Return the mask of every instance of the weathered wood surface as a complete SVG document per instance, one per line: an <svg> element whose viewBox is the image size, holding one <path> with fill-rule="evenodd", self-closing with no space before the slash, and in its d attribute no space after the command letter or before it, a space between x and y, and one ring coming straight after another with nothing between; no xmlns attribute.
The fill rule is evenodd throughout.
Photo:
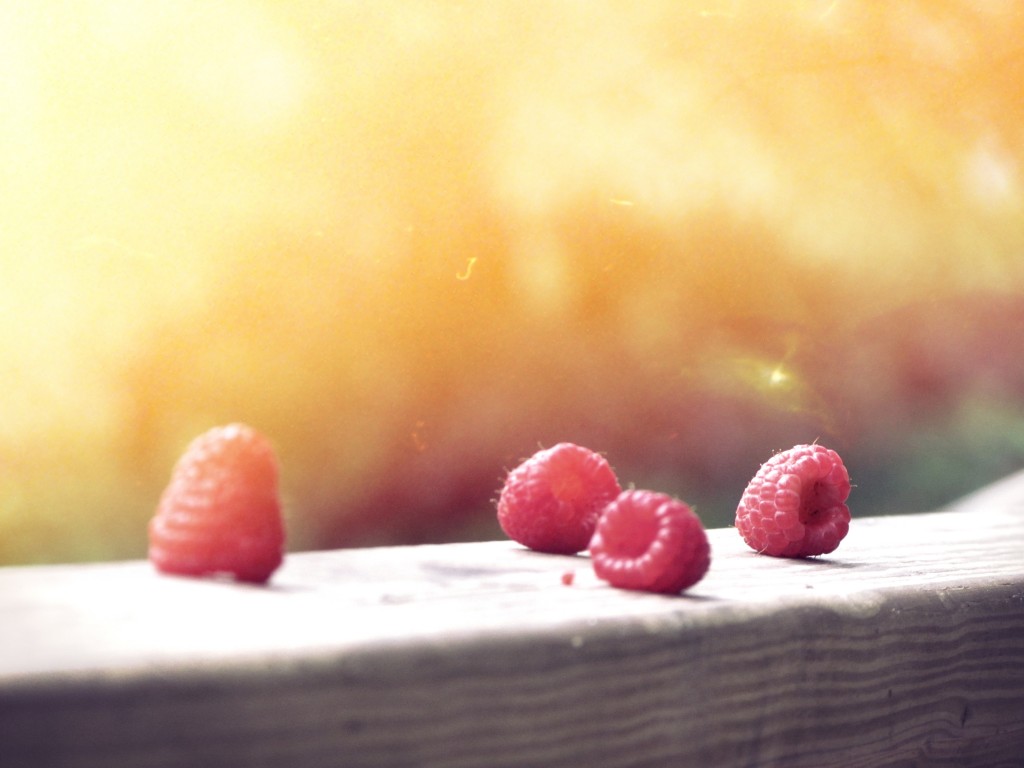
<svg viewBox="0 0 1024 768"><path fill-rule="evenodd" d="M685 596L667 597L617 591L595 580L587 559L530 553L509 542L292 554L267 588L159 576L144 562L0 570L0 766L190 766L664 766L1024 766L1024 502L992 494L955 512L857 520L835 556L807 561L776 560L750 553L732 529L712 531L713 561L709 576ZM571 587L561 583L565 571L576 573Z"/></svg>

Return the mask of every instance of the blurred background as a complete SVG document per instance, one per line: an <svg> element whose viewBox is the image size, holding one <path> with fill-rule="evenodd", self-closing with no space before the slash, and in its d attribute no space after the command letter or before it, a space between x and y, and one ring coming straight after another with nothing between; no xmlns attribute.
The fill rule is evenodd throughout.
<svg viewBox="0 0 1024 768"><path fill-rule="evenodd" d="M854 516L930 510L1024 466L1024 11L1013 0L901 2L706 0L699 2L349 2L54 0L0 5L0 564L145 557L147 524L175 461L191 438L217 424L245 420L266 434L278 449L291 550L499 538L493 504L505 472L540 447L568 439L605 453L625 485L655 488L691 502L709 527L729 525L746 481L774 451L816 440L842 453L856 486L850 500Z"/></svg>

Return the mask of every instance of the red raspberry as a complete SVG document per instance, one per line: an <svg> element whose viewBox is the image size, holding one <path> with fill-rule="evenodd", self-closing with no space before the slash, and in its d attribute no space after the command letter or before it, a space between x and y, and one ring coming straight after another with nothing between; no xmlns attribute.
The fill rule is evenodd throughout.
<svg viewBox="0 0 1024 768"><path fill-rule="evenodd" d="M590 549L594 571L598 577L619 588L676 594L697 583L706 573L710 564L710 547L706 533L698 517L687 504L665 494L644 490L629 490L622 493L606 507L599 521Z"/></svg>
<svg viewBox="0 0 1024 768"><path fill-rule="evenodd" d="M246 425L233 424L212 429L194 440L177 463L149 527L149 560L162 572L195 576L227 572L240 581L264 583L282 562L284 549L284 529L278 492L278 466L272 447L265 437Z"/></svg>
<svg viewBox="0 0 1024 768"><path fill-rule="evenodd" d="M738 506L735 524L744 541L756 551L773 556L792 557L807 557L830 553L835 550L848 531L851 513L845 503L851 489L848 473L838 453L819 445L799 445L775 455L763 464L748 485Z"/></svg>
<svg viewBox="0 0 1024 768"><path fill-rule="evenodd" d="M561 443L540 451L509 472L497 504L497 516L502 529L512 539L534 550L562 554L572 554L584 550L592 537L600 512L621 490L613 470L601 455L573 443Z"/></svg>

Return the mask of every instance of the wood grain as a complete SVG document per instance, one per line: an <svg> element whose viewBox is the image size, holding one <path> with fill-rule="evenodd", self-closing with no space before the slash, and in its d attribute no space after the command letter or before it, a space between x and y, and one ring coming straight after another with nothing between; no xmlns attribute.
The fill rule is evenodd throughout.
<svg viewBox="0 0 1024 768"><path fill-rule="evenodd" d="M144 562L0 569L0 766L289 766L807 766L1024 766L1024 505L997 493L949 512L858 520L835 556L801 562L755 556L731 529L710 531L714 558L709 576L685 596L669 597L616 591L595 579L586 558L536 554L507 542L293 554L267 588L159 576ZM571 569L576 581L566 587L561 574Z"/></svg>

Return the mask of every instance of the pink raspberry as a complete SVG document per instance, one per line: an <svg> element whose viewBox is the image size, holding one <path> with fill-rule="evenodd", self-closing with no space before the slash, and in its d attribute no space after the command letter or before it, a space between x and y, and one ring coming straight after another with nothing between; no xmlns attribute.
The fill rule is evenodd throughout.
<svg viewBox="0 0 1024 768"><path fill-rule="evenodd" d="M497 504L497 516L502 529L512 539L534 550L551 553L574 554L586 548L593 534L599 514L606 504L617 496L621 489L612 468L602 456L586 448L570 443L561 443L538 452L508 473Z"/></svg>
<svg viewBox="0 0 1024 768"><path fill-rule="evenodd" d="M628 490L620 494L603 512L590 547L593 568L598 577L619 588L676 594L697 583L706 573L710 564L710 547L706 533L698 517L687 504L665 494L644 490Z"/></svg>
<svg viewBox="0 0 1024 768"><path fill-rule="evenodd" d="M807 557L830 553L835 550L848 531L851 513L845 503L852 488L847 470L837 452L820 445L796 445L773 456L763 464L748 485L737 508L735 523L740 534L749 546L760 553L784 557Z"/></svg>
<svg viewBox="0 0 1024 768"><path fill-rule="evenodd" d="M212 429L193 440L177 463L149 526L149 559L160 572L196 576L231 574L240 581L264 583L283 561L285 537L278 487L278 463L270 442L254 429L242 423Z"/></svg>

